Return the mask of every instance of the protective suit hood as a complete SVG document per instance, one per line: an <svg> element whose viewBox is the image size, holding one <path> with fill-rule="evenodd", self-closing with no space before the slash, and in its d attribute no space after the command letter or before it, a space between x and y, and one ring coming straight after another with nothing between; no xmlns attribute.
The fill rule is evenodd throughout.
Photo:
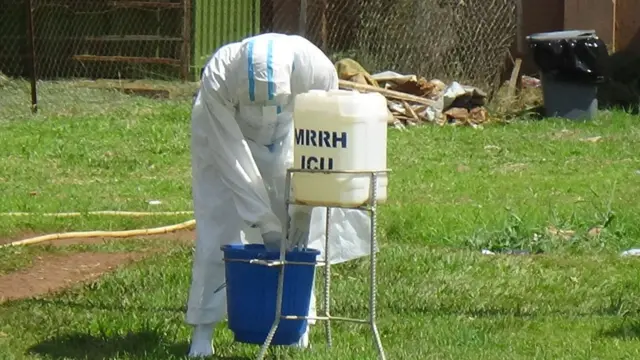
<svg viewBox="0 0 640 360"><path fill-rule="evenodd" d="M269 106L285 106L291 99L291 78L295 56L293 47L289 45L288 36L279 34L264 34L259 42L254 38L250 38L243 41L239 52L239 58L237 63L240 67L237 74L238 80L236 94L240 105Z"/></svg>

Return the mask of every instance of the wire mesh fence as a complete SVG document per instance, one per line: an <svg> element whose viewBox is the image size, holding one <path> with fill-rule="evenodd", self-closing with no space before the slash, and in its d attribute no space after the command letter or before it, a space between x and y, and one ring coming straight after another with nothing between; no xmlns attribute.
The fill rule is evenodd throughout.
<svg viewBox="0 0 640 360"><path fill-rule="evenodd" d="M194 84L177 85L182 79L197 80L202 61L224 43L235 41L257 33L274 32L303 35L321 47L333 61L349 56L358 61L371 73L387 70L449 81L453 80L487 89L496 84L510 46L516 37L516 0L110 0L3 0L0 21L0 116L29 115L31 97L29 80L32 64L35 70L39 110L44 113L69 114L103 112L131 100L127 92L164 97L177 86L189 101ZM29 19L33 24L33 37L29 31Z"/></svg>
<svg viewBox="0 0 640 360"><path fill-rule="evenodd" d="M105 109L105 103L112 107L128 98L122 94L123 87L129 87L132 79L138 80L137 88L145 89L139 80L172 80L188 78L190 55L190 20L191 0L136 1L58 0L4 0L1 24L9 30L0 35L3 78L7 79L1 90L3 94L0 112L29 112L29 106L23 106L25 102L30 103L29 82L21 79L30 78L33 70L37 79L37 97L39 111L62 114L76 113L80 106L88 113L100 112Z"/></svg>
<svg viewBox="0 0 640 360"><path fill-rule="evenodd" d="M26 8L23 0L6 0L2 2L2 11L0 11L0 111L4 113L29 112L29 108L31 100L30 95L30 85L28 81L22 80L14 80L14 78L19 78L28 75L29 71L24 60L26 49L27 40L26 15Z"/></svg>
<svg viewBox="0 0 640 360"><path fill-rule="evenodd" d="M306 12L302 9L301 23L307 37L319 45L336 60L340 57L350 57L358 61L371 73L388 70L406 74L415 74L430 79L437 78L443 81L456 81L486 88L494 86L505 63L505 58L515 38L517 25L515 0L306 0Z"/></svg>
<svg viewBox="0 0 640 360"><path fill-rule="evenodd" d="M186 64L182 63L185 39L183 33L183 1L177 0L160 2L154 1L101 1L89 0L59 1L31 0L34 23L35 49L38 77L46 79L77 77L90 78L97 74L107 78L138 78L155 77L176 78L180 70L187 72Z"/></svg>

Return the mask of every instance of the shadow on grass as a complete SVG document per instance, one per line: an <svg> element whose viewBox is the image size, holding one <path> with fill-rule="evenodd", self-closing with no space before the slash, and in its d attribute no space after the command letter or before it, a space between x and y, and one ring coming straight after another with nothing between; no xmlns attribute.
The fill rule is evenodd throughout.
<svg viewBox="0 0 640 360"><path fill-rule="evenodd" d="M30 348L29 353L38 355L55 360L103 360L119 358L125 358L129 360L142 359L187 358L188 344L182 343L174 344L155 332L142 332L140 333L132 333L122 336L111 336L97 337L79 333L50 338ZM247 360L247 357L213 357L213 359L228 360Z"/></svg>
<svg viewBox="0 0 640 360"><path fill-rule="evenodd" d="M599 335L602 337L614 338L622 340L640 340L640 321L623 321L620 325L601 331Z"/></svg>

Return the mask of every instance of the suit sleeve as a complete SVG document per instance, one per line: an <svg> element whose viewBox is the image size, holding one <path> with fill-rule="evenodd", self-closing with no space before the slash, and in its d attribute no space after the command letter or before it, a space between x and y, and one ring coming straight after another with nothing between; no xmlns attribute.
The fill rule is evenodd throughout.
<svg viewBox="0 0 640 360"><path fill-rule="evenodd" d="M203 74L200 92L194 104L193 116L206 116L206 129L208 146L205 151L205 156L210 156L218 167L223 181L233 193L236 207L241 218L251 226L258 226L262 234L273 231L282 232L282 226L280 221L271 209L271 204L262 177L247 143L235 119L235 107L229 95L227 84L234 81L227 76L233 76L233 57L233 53L222 50L212 57Z"/></svg>

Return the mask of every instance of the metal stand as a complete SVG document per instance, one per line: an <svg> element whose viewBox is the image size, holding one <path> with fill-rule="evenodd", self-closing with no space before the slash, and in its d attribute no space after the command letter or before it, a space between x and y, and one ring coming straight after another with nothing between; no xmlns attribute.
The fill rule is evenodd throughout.
<svg viewBox="0 0 640 360"><path fill-rule="evenodd" d="M278 284L275 321L260 350L257 359L263 360L274 336L281 320L308 320L325 321L325 328L327 347L332 347L332 340L331 321L342 321L366 324L370 326L379 355L379 360L387 360L376 323L376 296L377 292L376 279L376 269L377 241L376 231L377 223L377 200L378 176L389 172L389 170L377 171L333 171L302 169L288 169L286 180L286 201L287 213L291 205L297 205L291 199L291 178L293 173L351 174L370 175L370 194L369 201L364 205L355 207L337 206L327 207L324 260L317 263L309 263L286 261L287 241L282 241L279 260L273 261L252 261L252 263L268 266L280 266ZM331 292L330 288L331 282L330 246L329 235L330 213L331 208L337 208L354 209L366 211L370 214L371 222L370 274L369 311L368 319L355 319L330 315ZM282 314L282 300L284 284L284 269L286 264L293 264L314 266L324 264L324 293L323 312L322 316L313 317L305 316L291 316ZM291 233L291 227L287 225L287 232Z"/></svg>

